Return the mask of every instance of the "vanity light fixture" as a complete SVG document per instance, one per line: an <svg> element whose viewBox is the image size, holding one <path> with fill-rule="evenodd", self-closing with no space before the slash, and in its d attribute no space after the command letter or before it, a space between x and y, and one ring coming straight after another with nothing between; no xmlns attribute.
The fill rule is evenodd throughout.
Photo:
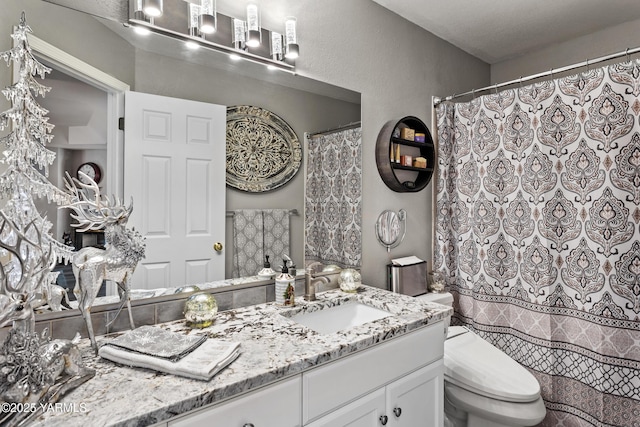
<svg viewBox="0 0 640 427"><path fill-rule="evenodd" d="M142 21L148 22L151 20L145 14L143 10L143 0L135 0L134 5L134 9L133 13L134 19Z"/></svg>
<svg viewBox="0 0 640 427"><path fill-rule="evenodd" d="M184 0L187 4L187 24L183 23L183 31L170 29L180 25L174 20L181 14L165 13L162 19L163 26L155 24L153 14L158 15L163 5L163 0L130 0L130 19L126 25L138 32L150 33L154 36L165 37L180 41L192 48L199 48L226 54L235 60L242 59L274 69L295 74L295 65L284 58L298 52L295 18L288 18L286 27L288 38L282 33L261 28L261 20L260 11L255 0L248 3L246 7L247 21L230 16L218 13L216 9L217 0ZM250 52L248 47L259 47L262 41L262 32L266 32L265 38L270 44L270 49L256 49ZM206 36L221 29L217 26L221 21L225 30L210 38ZM230 23L231 40L223 42L224 35L229 29L227 22Z"/></svg>
<svg viewBox="0 0 640 427"><path fill-rule="evenodd" d="M245 21L236 18L232 18L233 32L233 37L232 42L235 49L241 50L245 50L246 40L246 25Z"/></svg>
<svg viewBox="0 0 640 427"><path fill-rule="evenodd" d="M163 0L142 0L142 9L145 14L150 17L160 17L163 13Z"/></svg>
<svg viewBox="0 0 640 427"><path fill-rule="evenodd" d="M189 28L188 26L189 35L193 37L197 37L200 35L199 28L199 17L201 13L201 5L193 3L188 3L189 11Z"/></svg>
<svg viewBox="0 0 640 427"><path fill-rule="evenodd" d="M283 42L283 37L281 33L275 32L271 32L271 58L277 61L281 61L284 59Z"/></svg>
<svg viewBox="0 0 640 427"><path fill-rule="evenodd" d="M204 34L211 34L215 32L217 24L216 19L216 0L201 0L201 7L198 24L200 32Z"/></svg>
<svg viewBox="0 0 640 427"><path fill-rule="evenodd" d="M260 46L261 42L261 38L260 17L258 7L255 3L248 4L246 9L247 13L247 36L246 45L250 47L256 47Z"/></svg>
<svg viewBox="0 0 640 427"><path fill-rule="evenodd" d="M294 59L298 58L299 54L299 46L297 40L297 36L296 31L297 21L295 17L287 17L285 23L285 30L286 50L285 57L288 59Z"/></svg>

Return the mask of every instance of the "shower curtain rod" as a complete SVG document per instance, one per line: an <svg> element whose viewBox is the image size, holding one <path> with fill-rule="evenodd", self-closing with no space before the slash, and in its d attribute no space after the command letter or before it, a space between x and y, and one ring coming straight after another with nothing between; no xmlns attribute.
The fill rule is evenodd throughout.
<svg viewBox="0 0 640 427"><path fill-rule="evenodd" d="M435 106L444 101L449 101L461 97L469 95L474 95L478 93L494 89L497 90L499 88L516 84L544 77L551 76L557 73L561 73L586 66L586 67L623 56L627 56L640 52L640 46L632 49L628 48L624 51L596 58L556 69L552 69L548 71L520 78L502 83L489 86L478 89L474 89L464 93L451 95L444 98L434 97L433 102L434 106Z"/></svg>
<svg viewBox="0 0 640 427"><path fill-rule="evenodd" d="M345 125L339 126L336 128L330 129L326 129L328 130L308 134L309 137L312 137L322 135L330 134L336 132L350 129L360 127L361 125L361 121L356 121Z"/></svg>

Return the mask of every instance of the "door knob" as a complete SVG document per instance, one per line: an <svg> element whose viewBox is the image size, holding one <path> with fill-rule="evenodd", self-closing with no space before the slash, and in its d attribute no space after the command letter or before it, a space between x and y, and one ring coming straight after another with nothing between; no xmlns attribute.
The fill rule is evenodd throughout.
<svg viewBox="0 0 640 427"><path fill-rule="evenodd" d="M400 417L402 412L401 408L397 407L396 406L393 410L394 415L399 418Z"/></svg>
<svg viewBox="0 0 640 427"><path fill-rule="evenodd" d="M217 252L221 252L223 248L223 244L219 242L217 242L213 245L213 249Z"/></svg>
<svg viewBox="0 0 640 427"><path fill-rule="evenodd" d="M380 422L383 426L387 424L388 420L388 417L385 415L383 415L379 417Z"/></svg>

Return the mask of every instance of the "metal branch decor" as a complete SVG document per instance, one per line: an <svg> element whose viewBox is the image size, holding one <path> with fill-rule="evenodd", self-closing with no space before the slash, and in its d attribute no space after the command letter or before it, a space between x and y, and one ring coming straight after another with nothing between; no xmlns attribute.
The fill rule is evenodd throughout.
<svg viewBox="0 0 640 427"><path fill-rule="evenodd" d="M263 192L273 190L285 184L294 177L300 167L302 160L302 150L301 145L293 129L281 118L268 110L252 106L232 106L227 108L226 141L226 181L228 186L247 192Z"/></svg>
<svg viewBox="0 0 640 427"><path fill-rule="evenodd" d="M31 52L27 37L31 29L27 26L24 11L19 25L12 35L16 47L0 53L0 57L18 70L18 81L1 91L11 103L11 109L0 113L0 131L11 125L11 131L0 140L7 149L3 152L6 169L0 177L0 194L9 200L0 211L0 327L13 325L7 336L0 345L0 402L3 408L12 408L11 403L30 410L4 411L0 414L0 426L19 426L28 424L32 418L40 414L47 405L56 401L66 393L94 376L95 371L84 366L77 345L79 335L73 340L51 340L46 329L40 334L35 332L34 309L52 279L51 271L59 259L69 259L71 250L55 240L50 231L52 224L36 210L33 198L46 196L50 202L61 204L70 202L69 195L51 184L46 178L49 166L53 163L56 154L45 147L52 138L53 125L48 123L47 111L38 104L35 96L43 96L50 89L36 81L35 76L42 78L51 70L38 62Z"/></svg>

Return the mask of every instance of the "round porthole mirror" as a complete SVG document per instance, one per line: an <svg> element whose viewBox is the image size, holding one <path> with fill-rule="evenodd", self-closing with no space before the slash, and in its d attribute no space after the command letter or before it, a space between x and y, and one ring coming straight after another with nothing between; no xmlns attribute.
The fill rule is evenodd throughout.
<svg viewBox="0 0 640 427"><path fill-rule="evenodd" d="M387 251L398 246L404 238L406 229L405 225L406 219L406 210L401 209L396 213L395 211L387 210L383 211L379 216L375 224L377 238L380 243L387 248Z"/></svg>

